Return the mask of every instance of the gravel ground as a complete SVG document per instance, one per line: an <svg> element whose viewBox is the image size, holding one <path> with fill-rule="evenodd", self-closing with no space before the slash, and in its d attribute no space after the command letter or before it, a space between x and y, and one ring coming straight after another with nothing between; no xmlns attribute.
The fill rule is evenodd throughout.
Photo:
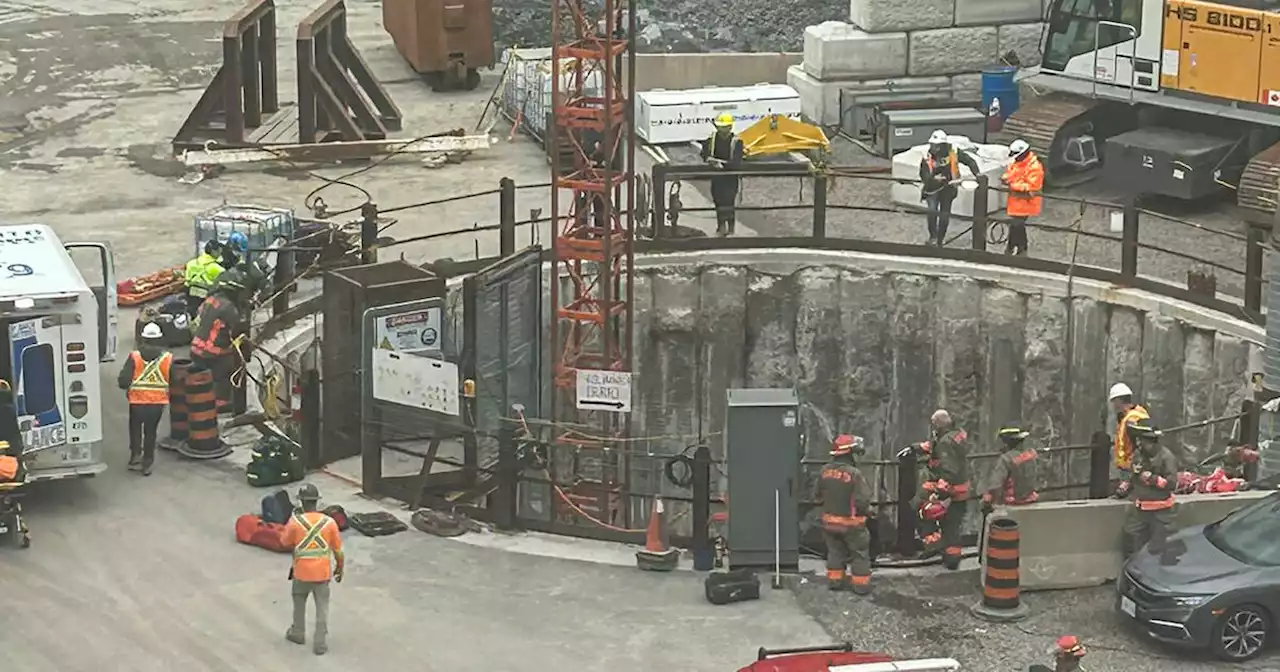
<svg viewBox="0 0 1280 672"><path fill-rule="evenodd" d="M1139 251L1139 273L1182 285L1189 270L1211 271L1216 275L1219 294L1242 297L1245 256L1244 222L1234 215L1234 201L1202 204L1195 208L1172 200L1147 203L1146 209L1202 225L1203 230L1153 215L1143 215L1139 223L1142 241L1239 271L1215 268L1164 252L1147 249ZM909 211L877 212L829 209L827 235L834 237L864 238L909 243L924 243L927 237L923 215ZM1113 241L1080 235L1075 253L1077 263L1116 269L1120 266L1119 234L1109 232L1111 209L1087 203L1080 226L1084 232L1116 237ZM1080 210L1080 198L1095 203L1120 203L1123 194L1096 180L1075 187L1051 191L1042 215L1030 221L1056 227L1070 227ZM797 178L745 178L739 202L744 206L774 206L812 203L811 183ZM858 207L893 208L889 181L851 178L838 178L829 189L829 203ZM811 234L812 216L808 210L741 212L738 221L762 236L790 236ZM1069 262L1076 236L1063 232L1031 228L1029 255ZM838 138L833 144L833 165L888 166L889 161L873 156L852 143ZM953 219L948 235L954 248L969 246L968 223ZM693 149L667 150L676 162L697 161ZM1003 250L1003 226L995 227L999 244L989 244L990 249ZM706 194L708 185L702 181L697 188Z"/></svg>
<svg viewBox="0 0 1280 672"><path fill-rule="evenodd" d="M980 598L977 571L964 571L952 574L913 574L891 577L877 576L875 593L868 599L828 591L823 583L808 581L794 588L800 606L821 624L836 641L850 641L857 649L881 651L904 658L951 657L961 661L963 669L990 672L1026 669L1030 664L1051 662L1046 652L1061 634L1080 636L1089 651L1084 663L1087 669L1111 672L1193 672L1225 669L1280 670L1280 656L1273 654L1244 665L1229 666L1197 653L1177 650L1145 641L1112 608L1114 589L1110 586L1086 590L1023 594L1032 614L1020 624L995 625L973 618L967 609Z"/></svg>

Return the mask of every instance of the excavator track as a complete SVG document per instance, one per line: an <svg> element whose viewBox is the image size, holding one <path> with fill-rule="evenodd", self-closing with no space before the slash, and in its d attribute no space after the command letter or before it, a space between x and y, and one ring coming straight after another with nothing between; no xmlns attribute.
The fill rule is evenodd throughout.
<svg viewBox="0 0 1280 672"><path fill-rule="evenodd" d="M1022 105L1008 118L1002 128L991 141L1002 144L1008 144L1018 137L1024 139L1036 154L1046 160L1047 180L1052 186L1068 186L1090 179L1094 171L1083 173L1062 170L1065 165L1053 152L1062 152L1062 142L1056 142L1063 130L1075 125L1083 127L1088 123L1087 117L1100 105L1100 101L1062 92L1053 92Z"/></svg>
<svg viewBox="0 0 1280 672"><path fill-rule="evenodd" d="M1276 143L1254 156L1247 164L1240 178L1237 190L1237 204L1245 213L1246 217L1270 224L1276 211L1278 198L1277 191L1280 184L1280 143Z"/></svg>

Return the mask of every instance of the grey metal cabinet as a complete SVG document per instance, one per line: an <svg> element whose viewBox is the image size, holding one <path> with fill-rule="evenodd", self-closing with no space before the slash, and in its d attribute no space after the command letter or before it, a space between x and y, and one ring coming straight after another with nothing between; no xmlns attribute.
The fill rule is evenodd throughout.
<svg viewBox="0 0 1280 672"><path fill-rule="evenodd" d="M799 521L798 510L802 440L798 397L793 389L729 389L727 393L725 448L728 465L728 557L731 567L772 567L775 562L775 492L777 497L777 543L782 569L797 568L799 557Z"/></svg>

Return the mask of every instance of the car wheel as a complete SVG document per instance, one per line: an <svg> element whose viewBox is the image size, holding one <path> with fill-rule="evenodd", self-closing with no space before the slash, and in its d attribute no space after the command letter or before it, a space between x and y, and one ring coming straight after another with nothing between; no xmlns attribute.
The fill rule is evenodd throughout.
<svg viewBox="0 0 1280 672"><path fill-rule="evenodd" d="M1272 632L1271 618L1267 611L1256 605L1247 604L1232 608L1220 618L1214 628L1213 635L1210 645L1215 655L1226 661L1235 662L1247 661L1256 657L1265 650Z"/></svg>

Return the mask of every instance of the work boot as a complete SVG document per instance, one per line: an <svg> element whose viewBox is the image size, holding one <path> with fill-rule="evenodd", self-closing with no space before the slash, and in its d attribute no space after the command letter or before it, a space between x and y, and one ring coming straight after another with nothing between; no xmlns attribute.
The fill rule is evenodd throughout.
<svg viewBox="0 0 1280 672"><path fill-rule="evenodd" d="M871 594L872 588L871 584L867 583L865 584L851 584L851 589L854 594L860 596L865 596Z"/></svg>
<svg viewBox="0 0 1280 672"><path fill-rule="evenodd" d="M944 555L943 564L947 570L954 571L959 569L961 562L961 555Z"/></svg>
<svg viewBox="0 0 1280 672"><path fill-rule="evenodd" d="M849 585L846 579L828 579L828 590L835 592L841 592L847 590Z"/></svg>
<svg viewBox="0 0 1280 672"><path fill-rule="evenodd" d="M305 645L305 634L295 632L292 628L291 628L286 631L285 637L287 641L300 645Z"/></svg>
<svg viewBox="0 0 1280 672"><path fill-rule="evenodd" d="M322 642L319 642L314 645L313 650L314 655L318 656L323 655L327 652L328 648L326 643Z"/></svg>
<svg viewBox="0 0 1280 672"><path fill-rule="evenodd" d="M141 456L131 456L127 466L128 470L134 471L138 471L141 466Z"/></svg>
<svg viewBox="0 0 1280 672"><path fill-rule="evenodd" d="M143 476L148 476L152 475L153 471L152 465L147 465L141 468L141 472Z"/></svg>

